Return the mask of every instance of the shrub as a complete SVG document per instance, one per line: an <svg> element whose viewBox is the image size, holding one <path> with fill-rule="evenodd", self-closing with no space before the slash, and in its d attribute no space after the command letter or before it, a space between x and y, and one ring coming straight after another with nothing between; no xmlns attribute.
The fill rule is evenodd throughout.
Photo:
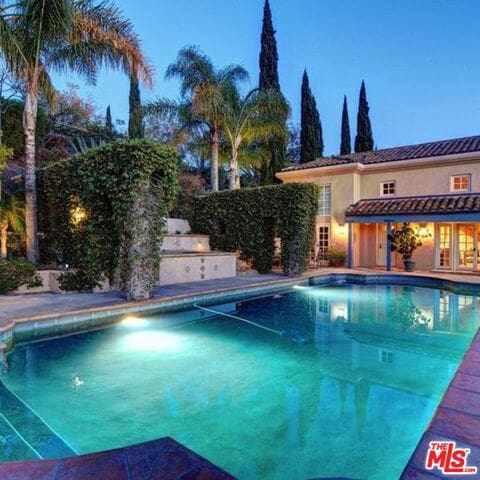
<svg viewBox="0 0 480 480"><path fill-rule="evenodd" d="M326 255L326 257L328 261L330 266L336 267L340 267L345 265L346 260L347 256L346 252L338 248L332 246L328 248Z"/></svg>
<svg viewBox="0 0 480 480"><path fill-rule="evenodd" d="M36 273L36 268L34 264L27 261L18 259L20 260L0 260L0 294L12 292L16 290L23 285L27 285L28 288L32 288L43 285L41 279Z"/></svg>
<svg viewBox="0 0 480 480"><path fill-rule="evenodd" d="M72 291L76 292L85 293L92 292L96 287L101 286L99 282L96 278L92 278L89 272L79 269L81 270L69 271L60 275L59 280L60 285L60 289L66 291Z"/></svg>
<svg viewBox="0 0 480 480"><path fill-rule="evenodd" d="M206 182L200 175L196 175L180 172L178 177L179 183L179 191L174 208L170 214L171 217L176 218L181 218L185 219L191 217L196 195L197 196L206 193Z"/></svg>
<svg viewBox="0 0 480 480"><path fill-rule="evenodd" d="M73 157L67 161L51 165L44 180L43 191L48 192L49 208L55 213L57 225L62 226L55 231L51 223L50 237L57 235L55 246L59 252L58 257L73 268L74 272L63 275L63 288L89 292L105 276L131 299L148 298L152 293L159 266L159 252L163 235L164 219L172 208L177 192L177 166L178 154L172 147L148 140L123 140L110 143ZM80 211L82 215L71 215Z"/></svg>
<svg viewBox="0 0 480 480"><path fill-rule="evenodd" d="M281 185L219 192L196 198L188 220L194 233L208 234L213 248L231 252L239 250L243 260L251 261L254 269L261 273L266 273L272 270L274 252L274 236L280 237L282 246L281 254L284 273L288 275L296 275L302 273L306 268L309 253L313 240L315 220L318 202L318 188L313 184L290 183Z"/></svg>

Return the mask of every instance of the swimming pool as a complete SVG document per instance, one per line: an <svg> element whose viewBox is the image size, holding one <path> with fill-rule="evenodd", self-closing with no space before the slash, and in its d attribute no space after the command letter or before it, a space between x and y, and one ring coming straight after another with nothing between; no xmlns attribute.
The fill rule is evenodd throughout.
<svg viewBox="0 0 480 480"><path fill-rule="evenodd" d="M345 285L289 288L272 295L208 307L199 306L184 312L125 318L118 324L104 330L19 346L9 357L9 370L1 375L0 403L0 460L62 456L108 449L169 435L240 478L287 479L339 476L376 479L397 478L422 435L479 324L480 298L420 287Z"/></svg>

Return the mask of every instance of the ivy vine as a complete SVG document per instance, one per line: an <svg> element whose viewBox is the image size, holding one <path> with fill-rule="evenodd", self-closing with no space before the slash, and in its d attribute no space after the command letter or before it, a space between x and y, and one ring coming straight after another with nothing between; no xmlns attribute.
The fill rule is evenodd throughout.
<svg viewBox="0 0 480 480"><path fill-rule="evenodd" d="M214 249L233 252L239 250L242 258L252 262L252 266L260 273L266 273L272 270L275 249L274 238L278 236L281 240L281 257L284 274L291 276L300 274L306 269L309 254L314 238L315 218L318 206L318 187L313 184L290 183L281 185L219 192L195 198L188 214L188 218L193 232L210 235L210 242Z"/></svg>

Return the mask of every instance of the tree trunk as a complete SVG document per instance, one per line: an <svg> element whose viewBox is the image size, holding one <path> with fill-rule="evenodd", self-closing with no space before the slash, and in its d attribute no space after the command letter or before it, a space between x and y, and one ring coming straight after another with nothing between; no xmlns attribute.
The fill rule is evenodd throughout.
<svg viewBox="0 0 480 480"><path fill-rule="evenodd" d="M159 273L159 254L161 246L161 241L155 233L156 223L152 219L152 212L155 212L155 206L158 201L153 188L149 179L144 179L138 185L136 195L131 207L130 212L128 239L128 248L123 249L127 257L124 261L124 267L126 271L124 277L124 287L127 300L137 301L152 298L155 283Z"/></svg>
<svg viewBox="0 0 480 480"><path fill-rule="evenodd" d="M217 129L214 129L211 136L211 177L210 181L211 185L211 190L215 192L219 190L219 133Z"/></svg>
<svg viewBox="0 0 480 480"><path fill-rule="evenodd" d="M238 150L235 146L232 150L232 154L230 162L229 183L229 190L240 189L240 179L238 173Z"/></svg>
<svg viewBox="0 0 480 480"><path fill-rule="evenodd" d="M35 158L35 139L38 104L38 97L33 88L27 91L23 116L23 123L25 138L25 197L26 201L25 212L26 234L26 250L28 260L35 262L38 261L39 255L37 229L37 200L36 181Z"/></svg>
<svg viewBox="0 0 480 480"><path fill-rule="evenodd" d="M7 250L8 228L8 223L1 223L0 226L0 258L2 259L6 259L7 257Z"/></svg>

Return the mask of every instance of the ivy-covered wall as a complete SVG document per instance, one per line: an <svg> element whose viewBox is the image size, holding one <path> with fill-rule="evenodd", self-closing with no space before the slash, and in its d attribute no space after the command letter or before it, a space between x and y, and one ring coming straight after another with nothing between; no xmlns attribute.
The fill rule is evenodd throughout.
<svg viewBox="0 0 480 480"><path fill-rule="evenodd" d="M84 154L48 164L44 167L40 184L45 203L46 217L50 217L50 224L45 223L50 247L64 263L68 263L74 269L63 276L63 287L67 290L91 290L105 275L130 299L149 298L152 294L159 267L159 255L163 234L164 220L174 203L178 190L177 171L178 154L174 149L166 145L146 140L121 140L88 151Z"/></svg>
<svg viewBox="0 0 480 480"><path fill-rule="evenodd" d="M289 183L282 185L219 192L196 198L188 217L193 233L209 234L212 248L225 251L240 251L242 259L251 261L253 268L262 273L270 272L273 266L274 248L274 237L280 237L282 246L281 253L284 274L291 276L297 275L305 271L314 235L315 218L318 206L318 188L315 184Z"/></svg>

